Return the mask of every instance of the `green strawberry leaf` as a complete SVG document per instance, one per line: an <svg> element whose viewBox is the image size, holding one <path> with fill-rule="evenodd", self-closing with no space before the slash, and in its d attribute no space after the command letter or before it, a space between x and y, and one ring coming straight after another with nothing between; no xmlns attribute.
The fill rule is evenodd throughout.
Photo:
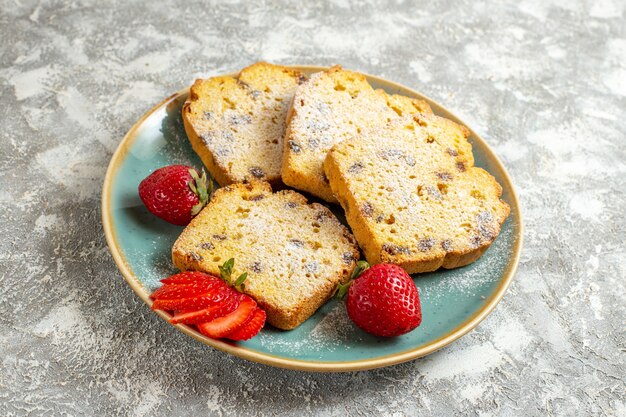
<svg viewBox="0 0 626 417"><path fill-rule="evenodd" d="M339 284L335 290L333 297L339 299L343 299L346 295L351 285L358 276L360 276L364 271L370 267L369 263L363 260L357 261L357 263L351 274L350 279L344 284Z"/></svg>
<svg viewBox="0 0 626 417"><path fill-rule="evenodd" d="M248 274L247 272L244 272L235 280L234 287L237 291L242 292L243 292L244 284L245 286L244 282L247 278Z"/></svg>
<svg viewBox="0 0 626 417"><path fill-rule="evenodd" d="M370 267L369 263L367 261L363 260L359 260L356 265L350 277L350 281L355 279L363 272Z"/></svg>
<svg viewBox="0 0 626 417"><path fill-rule="evenodd" d="M247 278L248 273L246 271L239 276L235 282L235 287L241 286Z"/></svg>
<svg viewBox="0 0 626 417"><path fill-rule="evenodd" d="M223 265L219 266L218 267L220 272L220 276L223 280L229 284L231 283L231 277L234 264L234 258L230 258L230 259L226 261Z"/></svg>
<svg viewBox="0 0 626 417"><path fill-rule="evenodd" d="M350 280L344 284L338 284L337 288L335 291L334 297L338 299L343 299L347 293L353 281L354 280Z"/></svg>
<svg viewBox="0 0 626 417"><path fill-rule="evenodd" d="M208 178L205 170L203 168L201 175L198 175L198 173L194 168L190 168L188 173L192 176L192 180L188 184L191 191L197 196L199 201L192 209L192 216L197 215L208 202L210 196L213 191L213 182Z"/></svg>
<svg viewBox="0 0 626 417"><path fill-rule="evenodd" d="M205 205L200 202L198 203L192 207L192 211L191 212L192 216L196 216L202 209L204 206Z"/></svg>

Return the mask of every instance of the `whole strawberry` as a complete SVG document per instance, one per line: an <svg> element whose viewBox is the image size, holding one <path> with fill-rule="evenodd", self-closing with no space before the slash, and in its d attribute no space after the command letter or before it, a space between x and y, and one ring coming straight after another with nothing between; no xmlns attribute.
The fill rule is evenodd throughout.
<svg viewBox="0 0 626 417"><path fill-rule="evenodd" d="M422 317L418 290L410 276L401 267L391 264L377 264L364 271L352 283L349 288L346 303L347 312L352 321L363 330L376 336L389 337L398 336L413 330L420 325Z"/></svg>
<svg viewBox="0 0 626 417"><path fill-rule="evenodd" d="M197 215L206 204L212 191L212 183L208 181L205 171L200 176L196 169L188 166L178 165L171 165L156 170L139 184L139 196L149 211L158 217L170 223L178 225L187 225L195 215Z"/></svg>

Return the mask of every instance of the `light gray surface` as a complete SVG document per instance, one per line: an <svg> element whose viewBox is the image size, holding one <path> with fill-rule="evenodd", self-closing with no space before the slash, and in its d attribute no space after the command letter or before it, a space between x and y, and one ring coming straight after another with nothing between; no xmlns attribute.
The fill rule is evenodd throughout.
<svg viewBox="0 0 626 417"><path fill-rule="evenodd" d="M624 0L558 2L550 0L511 2L453 1L389 4L378 1L338 1L316 5L269 3L257 6L221 2L218 6L183 0L176 6L150 6L148 1L115 4L2 0L0 4L0 182L0 415L55 414L204 415L465 415L626 415L625 391L626 165L626 14ZM467 337L430 357L386 369L348 374L308 374L271 368L233 358L190 339L153 315L124 282L108 253L100 223L99 195L107 163L122 136L149 107L201 76L233 71L260 59L281 63L340 64L409 85L446 105L484 136L503 160L517 186L526 223L525 246L517 278L497 310Z"/></svg>

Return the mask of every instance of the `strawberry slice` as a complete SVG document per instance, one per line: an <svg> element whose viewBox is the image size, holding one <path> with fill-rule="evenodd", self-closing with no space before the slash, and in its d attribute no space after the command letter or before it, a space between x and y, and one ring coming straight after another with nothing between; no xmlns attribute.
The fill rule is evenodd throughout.
<svg viewBox="0 0 626 417"><path fill-rule="evenodd" d="M227 286L215 286L214 288L200 295L196 296L174 299L158 299L153 302L152 309L155 310L174 310L184 312L206 309L232 297L235 292L234 290Z"/></svg>
<svg viewBox="0 0 626 417"><path fill-rule="evenodd" d="M252 318L248 322L238 329L232 332L225 336L227 338L236 341L242 341L247 340L257 335L264 325L266 320L266 314L264 310L257 308L253 313Z"/></svg>
<svg viewBox="0 0 626 417"><path fill-rule="evenodd" d="M185 312L178 312L170 319L170 323L175 324L181 323L186 324L198 324L208 322L220 317L222 317L231 313L239 307L241 297L233 295L233 296L211 307L201 310Z"/></svg>
<svg viewBox="0 0 626 417"><path fill-rule="evenodd" d="M224 282L220 278L204 273L196 271L186 271L171 276L163 279L160 281L164 284L192 284L201 281L216 281L222 283Z"/></svg>
<svg viewBox="0 0 626 417"><path fill-rule="evenodd" d="M209 281L199 281L192 284L177 285L175 284L168 284L164 285L153 292L150 297L154 300L159 299L167 300L169 299L188 298L204 294L212 290L220 284Z"/></svg>
<svg viewBox="0 0 626 417"><path fill-rule="evenodd" d="M222 338L237 330L248 322L257 308L257 304L253 299L246 295L242 295L242 298L240 304L236 310L226 316L220 317L209 322L204 323L197 325L200 332L206 336L212 338Z"/></svg>

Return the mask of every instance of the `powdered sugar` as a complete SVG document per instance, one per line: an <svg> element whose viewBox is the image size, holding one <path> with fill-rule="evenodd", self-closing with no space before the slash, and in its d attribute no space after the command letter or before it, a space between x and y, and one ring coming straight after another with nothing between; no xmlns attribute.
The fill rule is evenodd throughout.
<svg viewBox="0 0 626 417"><path fill-rule="evenodd" d="M259 334L256 339L264 349L271 351L281 351L295 357L309 355L324 357L327 353L346 351L353 349L358 346L358 342L367 336L355 327L348 316L343 302L331 301L323 307L311 318L297 329L291 332L264 331Z"/></svg>
<svg viewBox="0 0 626 417"><path fill-rule="evenodd" d="M420 289L422 297L436 303L440 298L452 292L460 293L469 296L481 296L486 298L490 294L489 287L501 279L500 271L504 270L508 261L508 255L513 238L514 227L503 227L499 236L479 260L463 268L452 270L441 270L422 276L428 281L428 285L421 285L422 275L415 275L416 283Z"/></svg>

